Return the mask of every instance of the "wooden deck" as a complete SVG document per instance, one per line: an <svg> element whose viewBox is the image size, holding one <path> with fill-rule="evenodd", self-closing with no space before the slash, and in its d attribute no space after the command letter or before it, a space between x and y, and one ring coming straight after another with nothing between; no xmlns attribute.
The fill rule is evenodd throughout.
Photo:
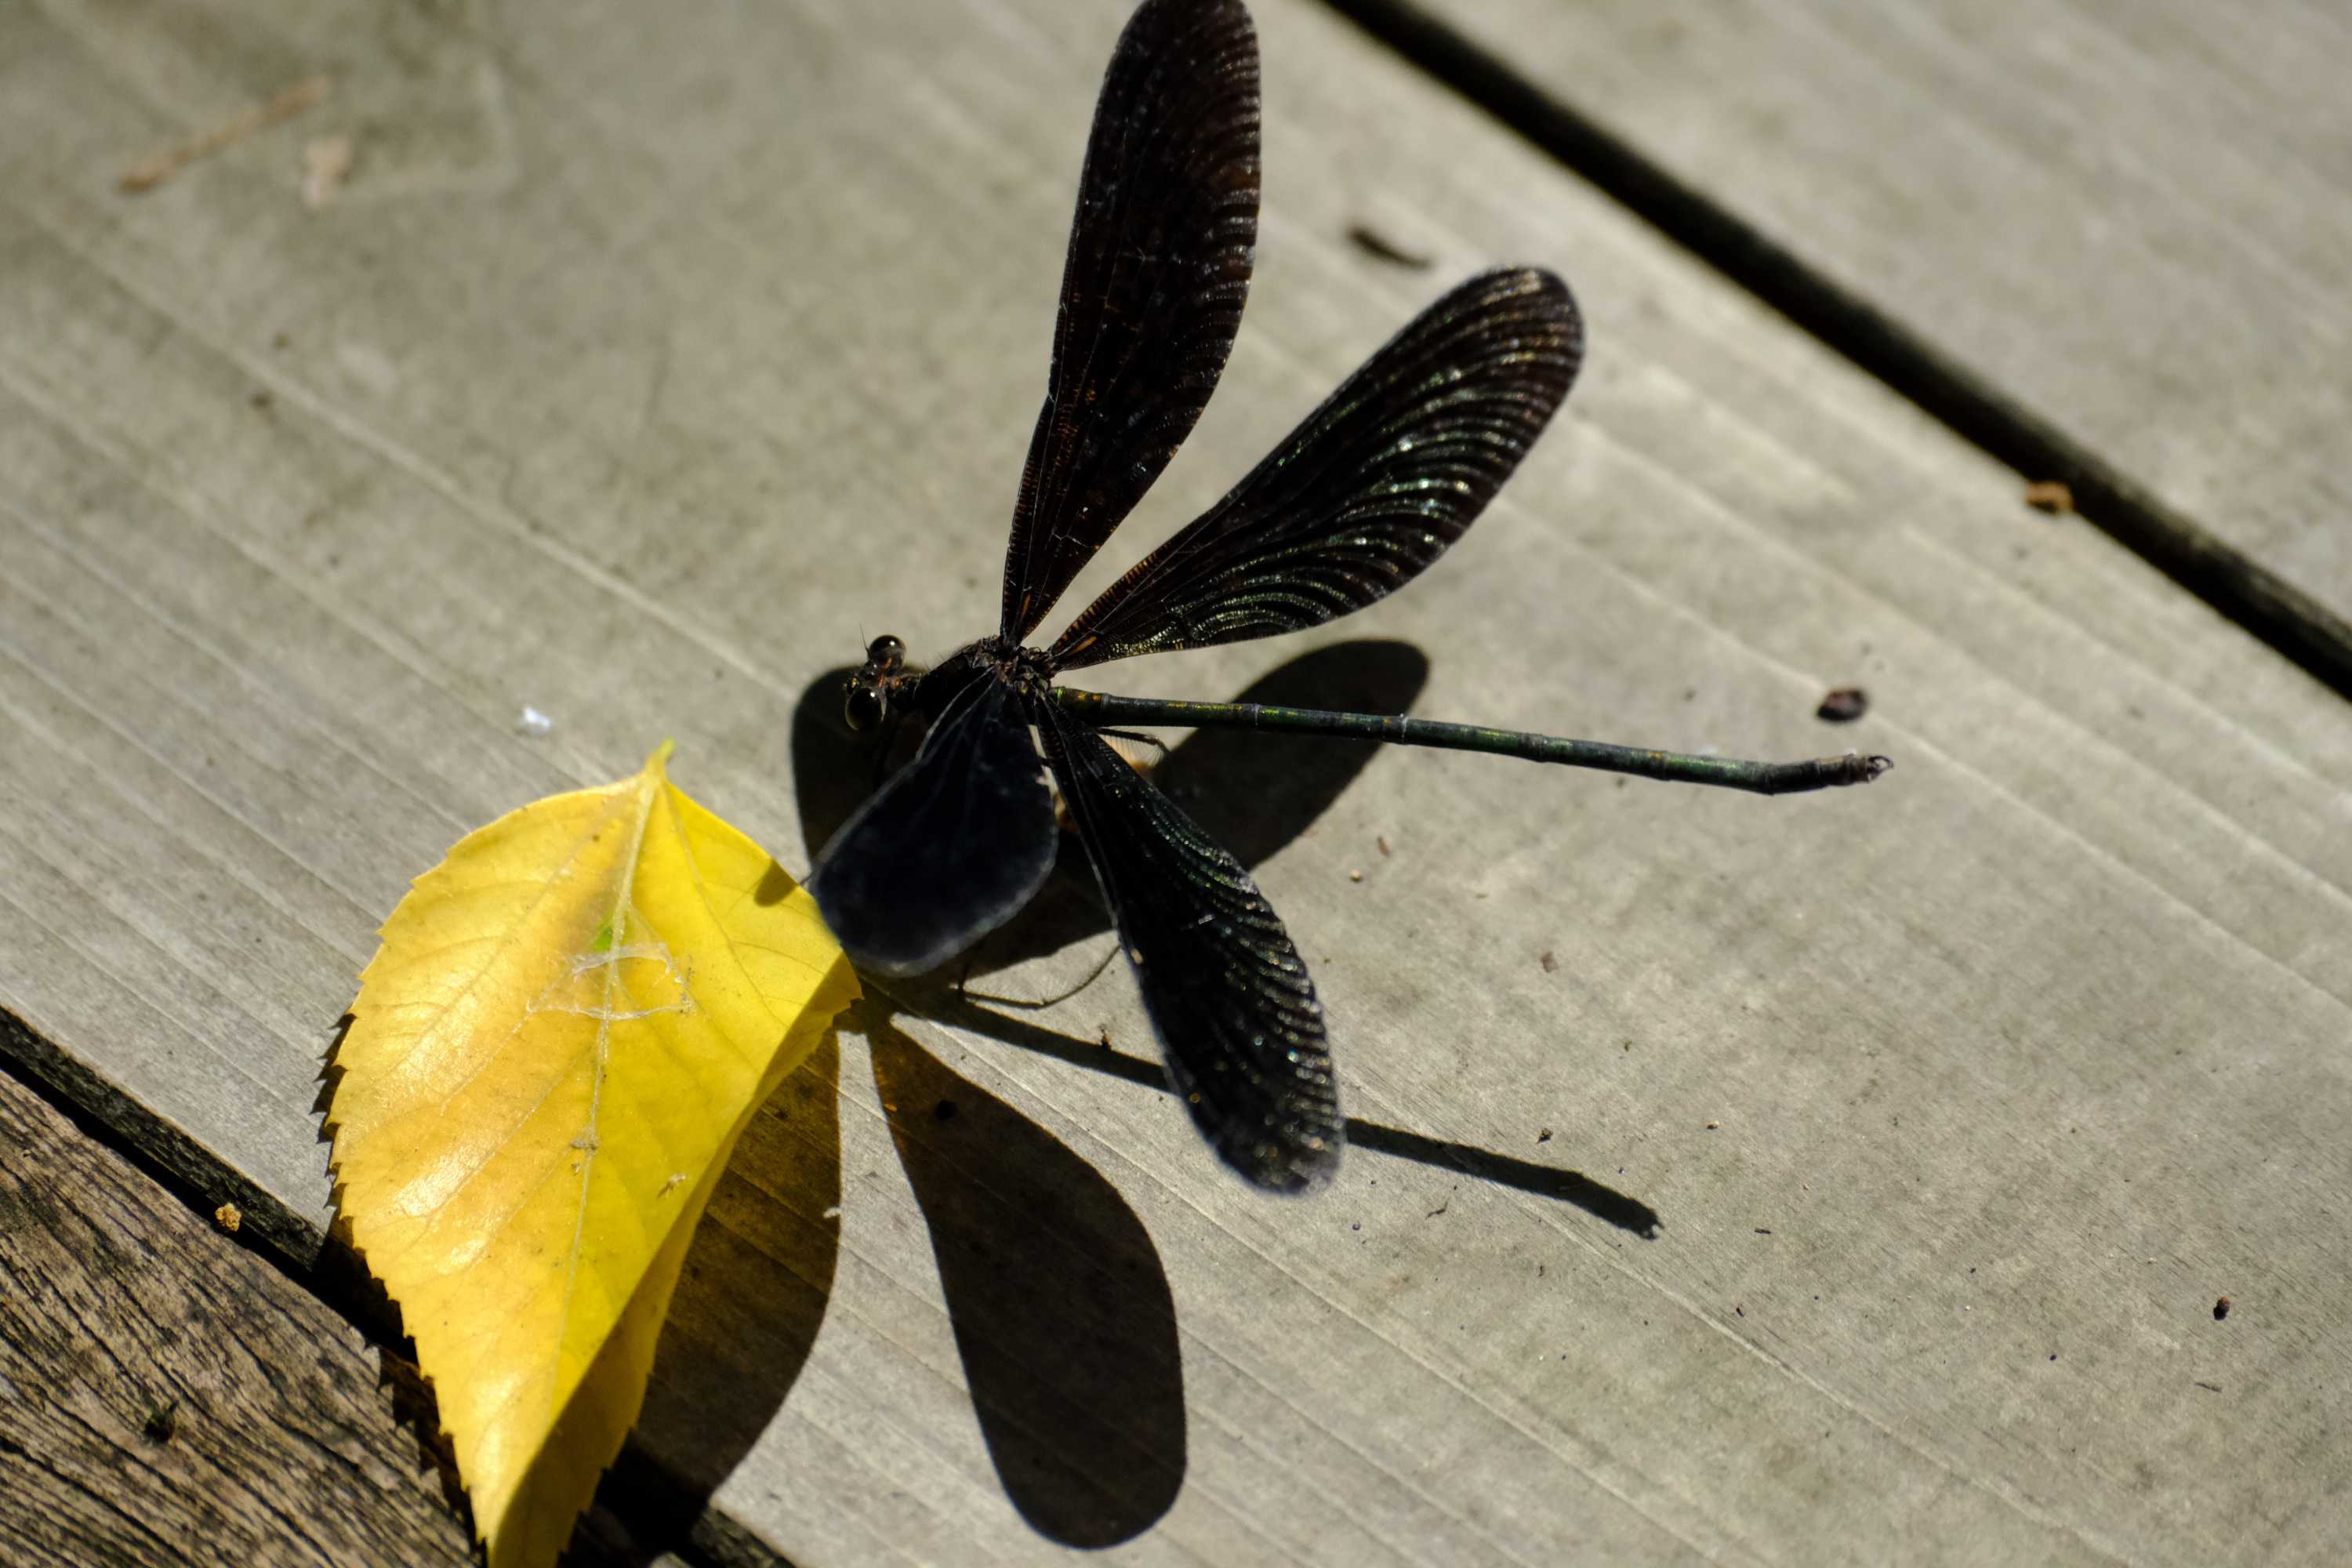
<svg viewBox="0 0 2352 1568"><path fill-rule="evenodd" d="M2341 679L2345 231L2326 7L2153 8L2127 33L2064 5L2021 24L1955 0L1896 11L1817 0L1663 30L1644 6L1255 0L1265 66L1265 194L1256 287L1217 400L1084 595L1223 489L1409 313L1478 265L1537 261L1570 279L1591 325L1588 368L1554 432L1470 538L1409 593L1311 637L1122 667L1108 689L1187 698L1260 692L1748 756L1885 751L1897 771L1867 791L1776 802L1311 741L1187 740L1163 776L1283 910L1330 1009L1355 1149L1334 1191L1274 1203L1222 1173L1164 1091L1132 986L1114 973L1040 1011L893 984L757 1120L696 1239L642 1423L578 1551L723 1563L2338 1563L2347 1551L2352 765ZM0 12L0 1552L16 1560L435 1561L465 1542L384 1383L400 1360L330 1240L320 1063L383 913L463 830L535 795L627 772L666 734L681 784L802 868L865 780L835 717L839 668L883 629L930 655L983 627L1044 361L1080 144L1119 0L669 7L561 5L154 8L46 0ZM1109 945L1078 863L982 952L973 992L1037 998L1081 980ZM126 195L126 169L323 71L327 100ZM354 159L333 200L304 201L304 145L345 134ZM2027 480L2073 476L2088 517L2030 510ZM1870 689L1868 717L1832 728L1813 710L1839 685ZM177 1447L142 1429L173 1399Z"/></svg>

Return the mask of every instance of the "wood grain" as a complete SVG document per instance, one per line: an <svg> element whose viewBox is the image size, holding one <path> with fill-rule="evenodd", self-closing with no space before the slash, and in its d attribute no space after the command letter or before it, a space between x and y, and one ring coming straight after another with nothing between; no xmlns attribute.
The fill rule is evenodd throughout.
<svg viewBox="0 0 2352 1568"><path fill-rule="evenodd" d="M30 1564L470 1563L468 1531L443 1497L436 1472L379 1379L377 1353L352 1326L76 1129L11 1078L0 1074L0 1560Z"/></svg>
<svg viewBox="0 0 2352 1568"><path fill-rule="evenodd" d="M643 1455L730 1531L794 1562L1409 1563L2327 1560L2352 1458L2328 1436L2352 1352L2336 1217L2347 1182L2351 740L2335 700L2098 533L2024 509L2015 477L1307 0L1265 0L1266 185L1256 288L1222 389L1153 496L1094 570L1104 582L1228 484L1420 304L1492 261L1549 265L1577 289L1592 350L1566 414L1471 537L1404 594L1311 637L1121 666L1108 689L1221 699L1268 679L1303 706L1340 688L1436 717L1765 756L1856 744L1898 763L1870 790L1787 803L1564 778L1486 759L1192 739L1168 764L1187 811L1239 848L1316 969L1357 1148L1324 1199L1276 1205L1225 1179L1162 1090L1134 994L1115 973L1043 1010L960 999L938 983L880 993L844 1041L838 1079L758 1124L696 1244L641 1435ZM985 626L1045 347L1086 114L1122 8L1025 1L673 7L657 33L605 6L214 8L204 25L54 0L0 14L0 990L58 1079L106 1086L120 1125L208 1152L318 1237L328 1210L314 1108L320 1054L383 914L461 832L540 794L623 774L669 733L680 782L798 868L869 773L837 727L838 668L882 630L933 655ZM123 161L331 62L356 162L332 207L304 206L294 137L257 135L134 200L112 189ZM975 965L973 990L1037 1000L1082 981L1108 942L1070 876ZM1834 731L1813 717L1823 691L1863 684L1870 715ZM1423 272L1350 241L1368 224Z"/></svg>
<svg viewBox="0 0 2352 1568"><path fill-rule="evenodd" d="M2265 0L2223 11L2193 4L2007 5L1964 0L1890 8L1859 0L1739 1L1691 15L1626 0L1566 8L1538 0L1335 0L1401 47L1447 68L1635 204L2035 479L2069 479L2101 522L2352 696L2352 548L2340 523L2352 494L2333 436L2352 414L2340 346L2352 323L2342 282L2352 227L2339 163L2352 121L2336 68L2352 45L2342 8L2312 0ZM1481 58L1467 58L1428 23L1462 38Z"/></svg>

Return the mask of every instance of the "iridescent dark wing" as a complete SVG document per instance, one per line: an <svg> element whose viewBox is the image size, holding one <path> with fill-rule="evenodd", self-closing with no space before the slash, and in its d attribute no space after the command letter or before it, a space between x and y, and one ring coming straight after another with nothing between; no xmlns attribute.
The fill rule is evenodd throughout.
<svg viewBox="0 0 2352 1568"><path fill-rule="evenodd" d="M917 756L836 832L807 885L828 927L858 968L884 975L913 974L936 967L1002 923L1025 904L1052 870L1059 840L1050 790L1019 699L1006 683L992 675L980 679L940 717Z"/></svg>
<svg viewBox="0 0 2352 1568"><path fill-rule="evenodd" d="M1172 1085L1218 1156L1255 1184L1280 1192L1303 1192L1323 1184L1337 1169L1345 1139L1320 1008L1305 965L1275 913L1244 869L1093 731L1043 700L1031 707L1075 826L1088 853L1162 1050Z"/></svg>
<svg viewBox="0 0 2352 1568"><path fill-rule="evenodd" d="M1254 27L1240 0L1147 0L1128 22L1106 74L1087 152L1063 281L1047 393L1034 434L1010 534L1000 630L1015 644L1025 639L1076 574L1149 489L1193 426L1214 387L1239 323L1250 278L1258 200L1258 66Z"/></svg>
<svg viewBox="0 0 2352 1568"><path fill-rule="evenodd" d="M1411 579L1459 538L1512 472L1562 401L1581 359L1581 322L1565 284L1542 269L1515 268L1476 276L1429 308L1360 368L1222 500L1134 567L1076 618L1048 652L1056 668L1077 668L1140 653L1239 640L1308 627L1372 603Z"/></svg>

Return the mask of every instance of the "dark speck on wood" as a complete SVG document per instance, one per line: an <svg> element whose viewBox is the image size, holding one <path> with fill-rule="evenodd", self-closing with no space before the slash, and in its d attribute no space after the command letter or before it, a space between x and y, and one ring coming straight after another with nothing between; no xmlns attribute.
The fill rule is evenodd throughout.
<svg viewBox="0 0 2352 1568"><path fill-rule="evenodd" d="M1833 689L1826 694L1817 708L1817 717L1826 721L1845 722L1860 719L1867 710L1869 699L1866 692L1861 688L1848 687Z"/></svg>
<svg viewBox="0 0 2352 1568"><path fill-rule="evenodd" d="M1411 270L1425 270L1433 265L1433 258L1405 250L1367 225L1360 222L1349 226L1347 237L1359 249L1378 259Z"/></svg>

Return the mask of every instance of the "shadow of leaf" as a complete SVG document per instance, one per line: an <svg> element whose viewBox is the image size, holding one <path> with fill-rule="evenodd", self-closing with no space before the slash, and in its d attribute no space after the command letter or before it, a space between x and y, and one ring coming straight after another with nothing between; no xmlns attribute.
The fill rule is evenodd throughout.
<svg viewBox="0 0 2352 1568"><path fill-rule="evenodd" d="M656 1552L680 1549L691 1536L717 1485L730 1473L773 1418L811 1353L829 1300L838 1256L841 1183L837 1040L830 1032L806 1062L788 1076L745 1126L688 1247L656 1348L646 1397L633 1436L599 1495L626 1499L631 1534L639 1546Z"/></svg>

